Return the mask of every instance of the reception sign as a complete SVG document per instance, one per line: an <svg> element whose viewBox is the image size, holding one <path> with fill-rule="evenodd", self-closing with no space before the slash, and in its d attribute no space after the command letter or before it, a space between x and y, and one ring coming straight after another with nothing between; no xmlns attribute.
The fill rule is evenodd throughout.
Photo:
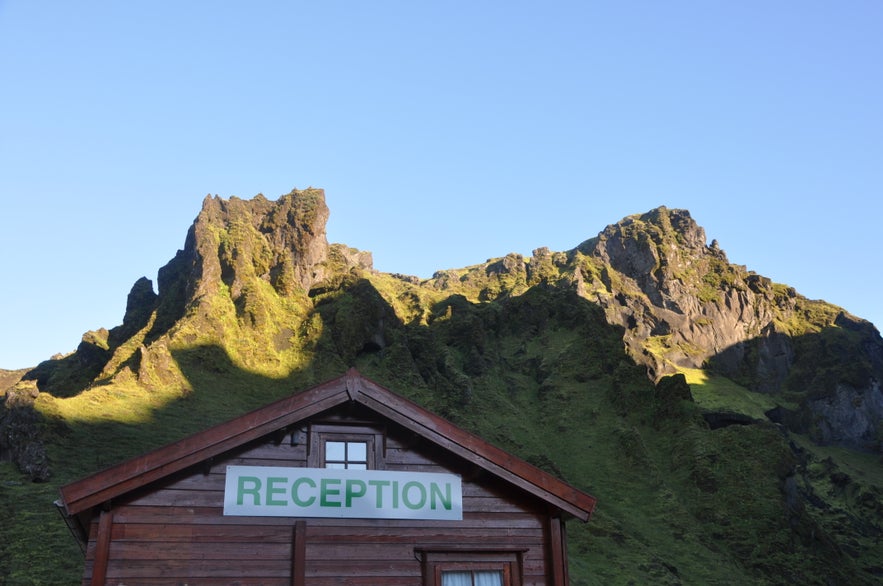
<svg viewBox="0 0 883 586"><path fill-rule="evenodd" d="M264 516L450 520L462 520L462 487L459 475L377 470L351 470L250 466L227 466L224 501L224 516Z"/></svg>

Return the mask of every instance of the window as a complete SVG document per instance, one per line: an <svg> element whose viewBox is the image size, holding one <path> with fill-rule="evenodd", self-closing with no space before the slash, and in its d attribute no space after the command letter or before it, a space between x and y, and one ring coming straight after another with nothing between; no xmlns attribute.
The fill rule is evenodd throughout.
<svg viewBox="0 0 883 586"><path fill-rule="evenodd" d="M308 466L315 468L324 468L362 470L383 469L383 430L359 425L337 425L324 423L311 425L310 436L310 447L308 457Z"/></svg>
<svg viewBox="0 0 883 586"><path fill-rule="evenodd" d="M527 549L519 548L503 548L480 546L454 545L450 546L416 547L415 552L421 561L423 568L423 586L517 586L522 583L523 567L523 556Z"/></svg>
<svg viewBox="0 0 883 586"><path fill-rule="evenodd" d="M368 452L367 448L368 444L366 441L334 441L329 439L325 441L325 456L324 460L325 468L343 469L368 470Z"/></svg>
<svg viewBox="0 0 883 586"><path fill-rule="evenodd" d="M503 570L446 570L440 569L440 586L502 586L510 584L507 573Z"/></svg>

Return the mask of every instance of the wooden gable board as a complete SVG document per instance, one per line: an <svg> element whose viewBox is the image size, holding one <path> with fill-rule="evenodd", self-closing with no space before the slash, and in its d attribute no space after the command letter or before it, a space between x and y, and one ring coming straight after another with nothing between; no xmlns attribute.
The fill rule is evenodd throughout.
<svg viewBox="0 0 883 586"><path fill-rule="evenodd" d="M345 375L286 398L153 451L126 461L80 480L61 487L61 501L68 516L75 516L147 484L220 455L230 450L349 401L357 402L433 443L554 506L563 512L586 522L595 508L596 499L532 465L494 446L364 377L352 368Z"/></svg>

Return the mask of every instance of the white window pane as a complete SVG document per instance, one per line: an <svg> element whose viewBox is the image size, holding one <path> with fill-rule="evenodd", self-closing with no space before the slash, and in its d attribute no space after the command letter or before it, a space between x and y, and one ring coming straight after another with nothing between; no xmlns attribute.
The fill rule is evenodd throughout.
<svg viewBox="0 0 883 586"><path fill-rule="evenodd" d="M468 571L442 571L442 586L472 586L472 573Z"/></svg>
<svg viewBox="0 0 883 586"><path fill-rule="evenodd" d="M346 443L344 442L327 441L325 445L325 457L326 461L337 461L344 462L346 455Z"/></svg>
<svg viewBox="0 0 883 586"><path fill-rule="evenodd" d="M363 442L350 442L347 444L348 452L348 460L351 461L363 462L367 461L367 444Z"/></svg>
<svg viewBox="0 0 883 586"><path fill-rule="evenodd" d="M367 470L367 465L363 463L348 463L346 468L353 470Z"/></svg>
<svg viewBox="0 0 883 586"><path fill-rule="evenodd" d="M346 469L346 464L341 462L329 462L331 463L326 462L325 468L328 469Z"/></svg>
<svg viewBox="0 0 883 586"><path fill-rule="evenodd" d="M502 572L498 571L474 571L475 582L475 586L502 586L503 583L502 578Z"/></svg>

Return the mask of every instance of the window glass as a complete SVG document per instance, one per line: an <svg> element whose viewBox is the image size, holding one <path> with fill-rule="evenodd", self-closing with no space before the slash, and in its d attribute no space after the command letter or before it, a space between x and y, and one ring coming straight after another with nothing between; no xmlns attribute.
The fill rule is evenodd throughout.
<svg viewBox="0 0 883 586"><path fill-rule="evenodd" d="M441 575L442 579L441 586L503 586L503 572L485 570L483 571L442 571Z"/></svg>
<svg viewBox="0 0 883 586"><path fill-rule="evenodd" d="M346 442L332 441L326 441L325 448L326 462L344 462L346 459Z"/></svg>
<svg viewBox="0 0 883 586"><path fill-rule="evenodd" d="M366 470L368 467L368 457L367 442L355 441L329 441L325 441L325 467L332 469L349 469Z"/></svg>
<svg viewBox="0 0 883 586"><path fill-rule="evenodd" d="M503 582L503 574L499 571L477 571L473 573L474 583L475 586L502 586Z"/></svg>
<svg viewBox="0 0 883 586"><path fill-rule="evenodd" d="M385 444L383 438L385 433L385 429L359 425L348 425L328 423L310 424L306 466L314 468L353 469L361 470L384 469Z"/></svg>
<svg viewBox="0 0 883 586"><path fill-rule="evenodd" d="M363 442L347 442L347 460L354 462L367 462L367 443Z"/></svg>
<svg viewBox="0 0 883 586"><path fill-rule="evenodd" d="M441 586L472 586L472 573L467 571L442 571L442 582Z"/></svg>

